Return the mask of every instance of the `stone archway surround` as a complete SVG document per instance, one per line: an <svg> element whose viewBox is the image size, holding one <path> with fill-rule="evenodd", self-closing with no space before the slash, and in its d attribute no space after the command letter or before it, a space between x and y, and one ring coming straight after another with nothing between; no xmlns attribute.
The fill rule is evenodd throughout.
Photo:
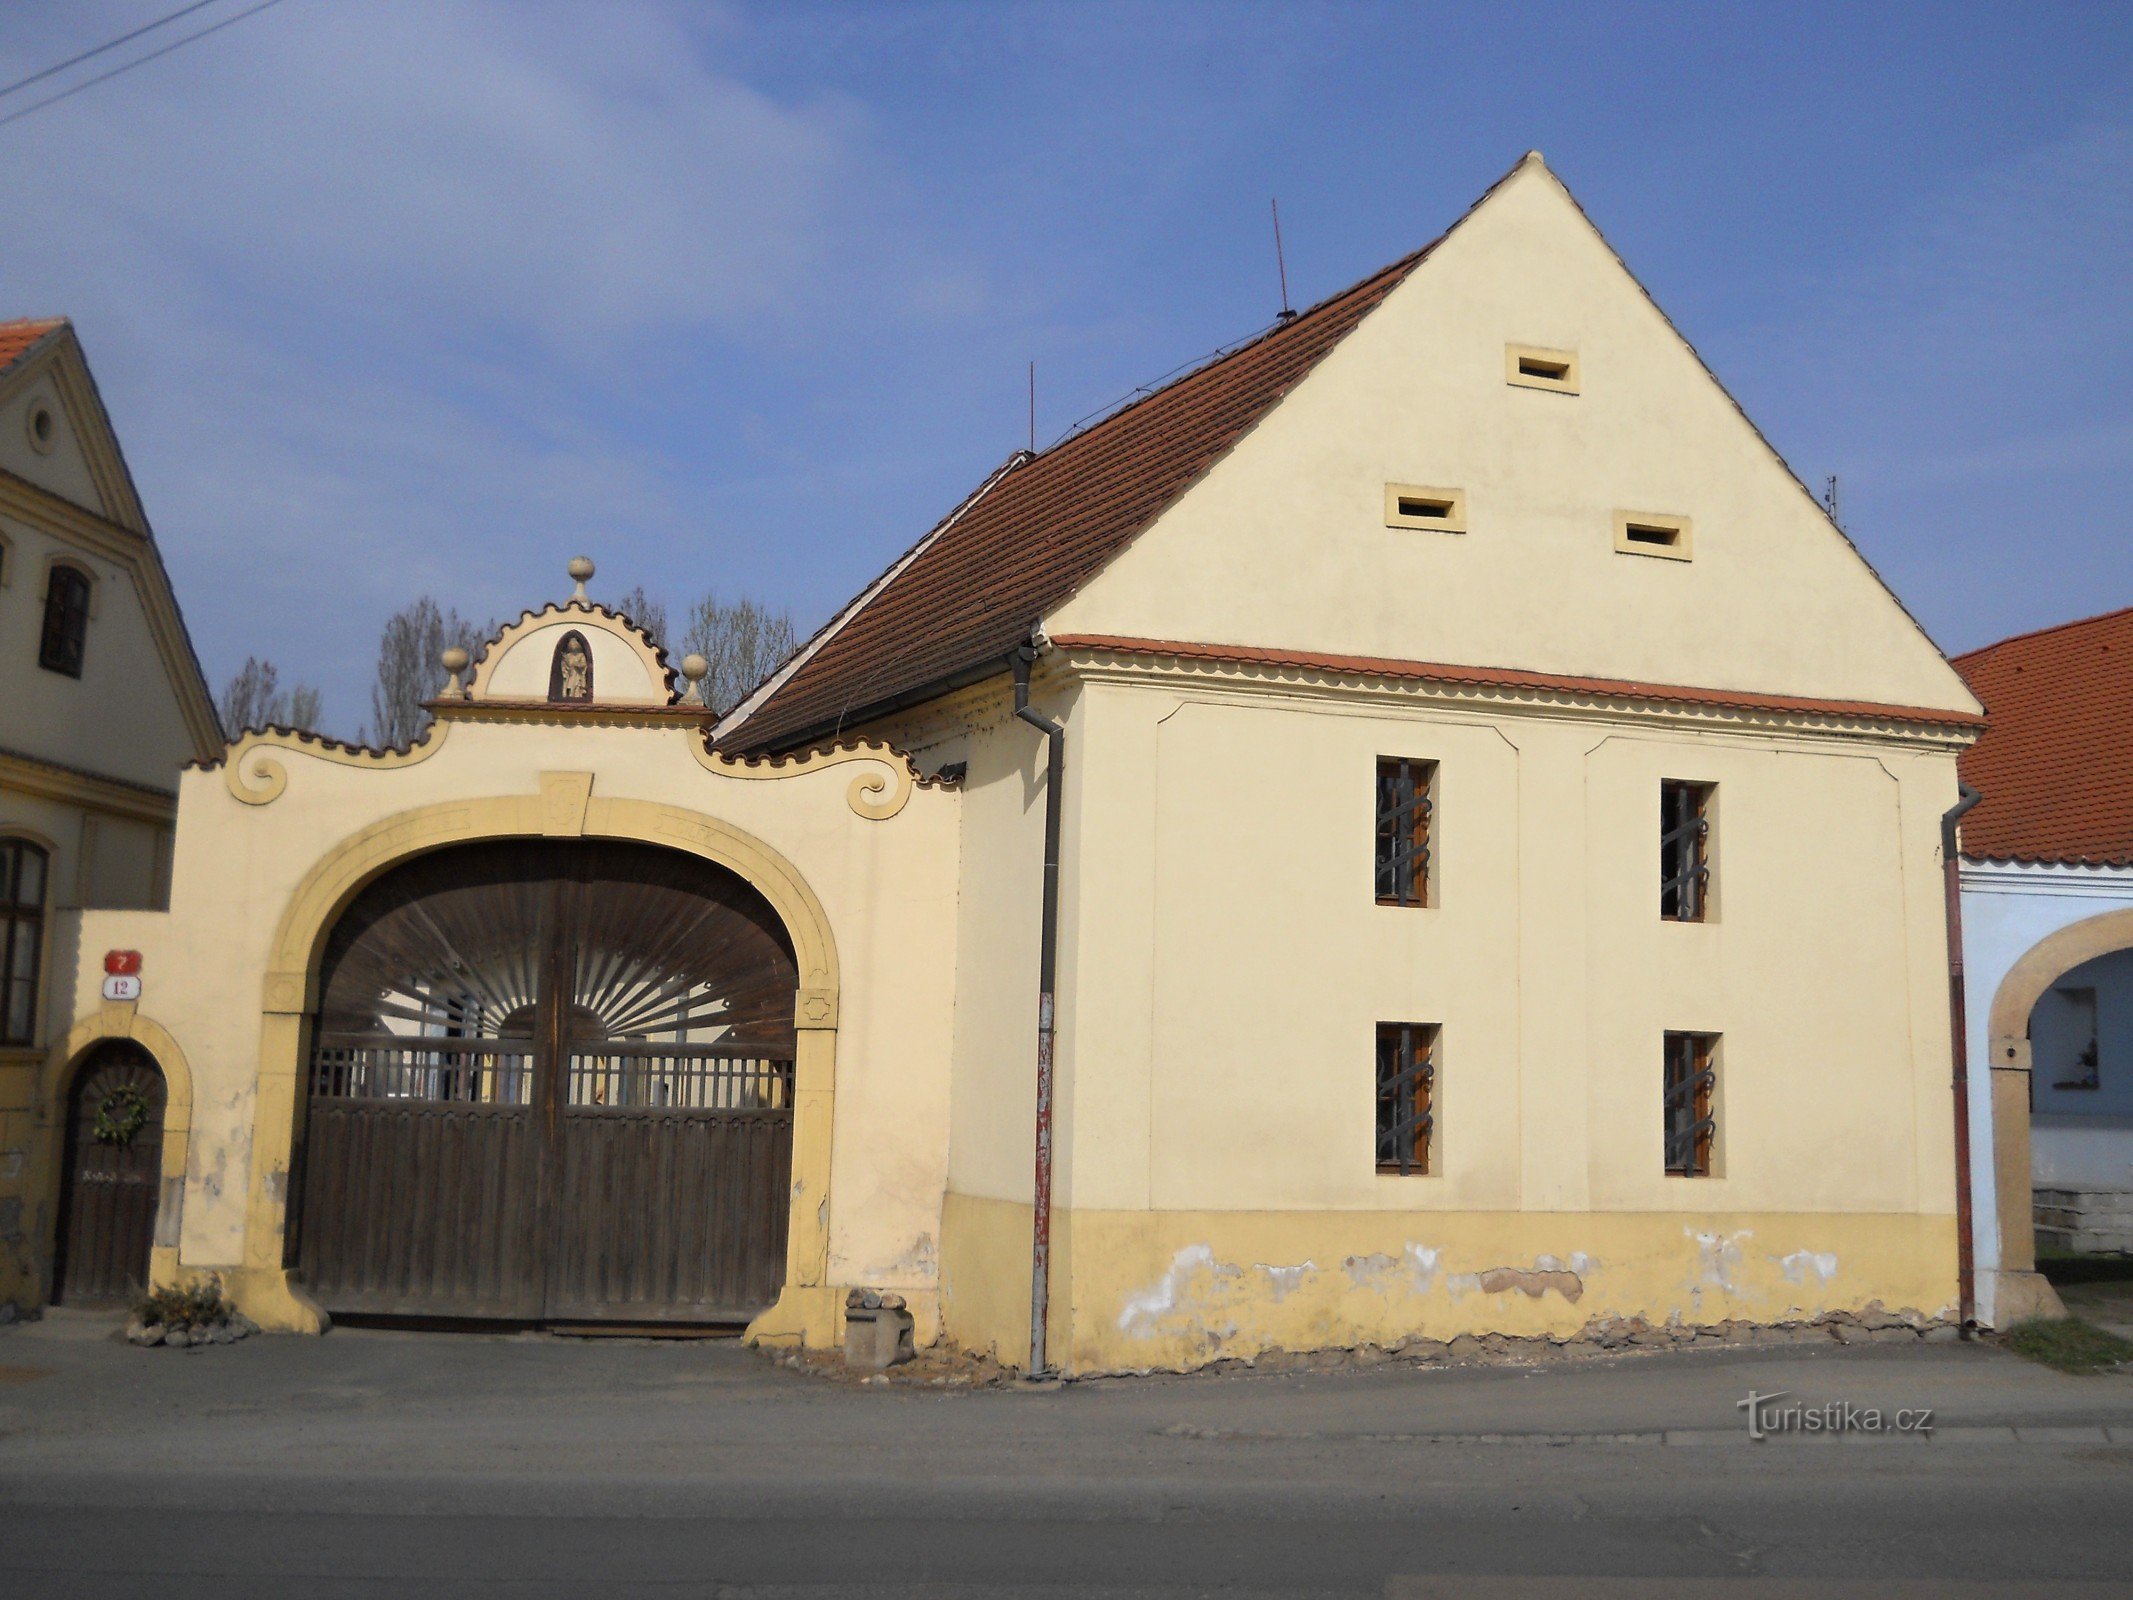
<svg viewBox="0 0 2133 1600"><path fill-rule="evenodd" d="M360 888L390 866L446 845L512 837L601 838L660 845L709 859L743 877L772 904L793 942L799 976L792 1163L786 1282L778 1301L749 1325L750 1340L827 1346L839 1337L841 1296L826 1282L839 969L834 939L821 903L793 865L761 840L712 816L664 803L592 797L589 773L542 773L540 794L445 802L390 816L342 841L318 861L295 890L272 937L264 979L243 1259L231 1290L248 1314L270 1330L321 1333L329 1321L284 1262L291 1164L305 1103L302 1090L310 1018L317 1005L317 959L334 922Z"/></svg>
<svg viewBox="0 0 2133 1600"><path fill-rule="evenodd" d="M2097 957L2133 947L2133 909L2120 909L2068 924L2032 946L2007 972L1994 994L1986 1025L1987 1058L1991 1079L1994 1175L2000 1243L2000 1285L1995 1319L2003 1326L2030 1316L2064 1316L2057 1294L2035 1269L2030 1117L2032 1049L2028 1033L2030 1016L2039 999L2063 974Z"/></svg>

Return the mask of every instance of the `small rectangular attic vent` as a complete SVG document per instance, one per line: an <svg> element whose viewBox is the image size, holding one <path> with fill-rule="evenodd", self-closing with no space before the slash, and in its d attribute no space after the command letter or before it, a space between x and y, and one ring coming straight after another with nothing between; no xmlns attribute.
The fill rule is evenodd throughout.
<svg viewBox="0 0 2133 1600"><path fill-rule="evenodd" d="M1571 394L1579 393L1578 357L1571 351L1514 345L1506 345L1506 381L1513 385Z"/></svg>
<svg viewBox="0 0 2133 1600"><path fill-rule="evenodd" d="M1684 560L1692 559L1691 520L1684 516L1617 511L1615 515L1615 548L1617 552Z"/></svg>
<svg viewBox="0 0 2133 1600"><path fill-rule="evenodd" d="M1388 483L1385 488L1385 518L1387 527L1461 533L1466 532L1466 510L1463 490Z"/></svg>

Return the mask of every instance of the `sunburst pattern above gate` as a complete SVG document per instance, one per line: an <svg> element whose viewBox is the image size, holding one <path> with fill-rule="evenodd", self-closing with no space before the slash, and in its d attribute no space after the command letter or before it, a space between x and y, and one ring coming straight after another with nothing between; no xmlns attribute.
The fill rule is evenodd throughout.
<svg viewBox="0 0 2133 1600"><path fill-rule="evenodd" d="M757 892L721 867L681 853L624 843L515 841L442 850L392 871L358 896L335 928L322 969L321 1041L336 1035L392 1035L404 1039L528 1037L533 1033L544 994L566 1008L565 1032L570 1039L680 1044L790 1043L797 974L791 947L773 911Z"/></svg>

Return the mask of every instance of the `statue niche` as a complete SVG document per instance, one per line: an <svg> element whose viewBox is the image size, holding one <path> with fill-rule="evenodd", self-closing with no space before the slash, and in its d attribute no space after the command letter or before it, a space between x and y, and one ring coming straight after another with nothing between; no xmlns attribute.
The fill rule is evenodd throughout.
<svg viewBox="0 0 2133 1600"><path fill-rule="evenodd" d="M573 629L565 633L557 645L552 659L548 695L550 702L590 702L593 698L593 658L586 638L580 631Z"/></svg>

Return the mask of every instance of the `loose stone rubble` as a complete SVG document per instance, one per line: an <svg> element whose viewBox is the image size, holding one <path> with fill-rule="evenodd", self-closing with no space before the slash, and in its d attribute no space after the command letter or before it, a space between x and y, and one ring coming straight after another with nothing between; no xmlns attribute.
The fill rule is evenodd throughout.
<svg viewBox="0 0 2133 1600"><path fill-rule="evenodd" d="M1219 1358L1186 1372L1152 1368L1115 1370L1078 1375L1075 1381L1193 1377L1250 1373L1326 1372L1383 1366L1532 1366L1589 1360L1630 1359L1663 1351L1751 1346L1883 1343L1953 1343L1962 1337L1957 1324L1911 1311L1890 1312L1875 1301L1860 1311L1836 1311L1811 1320L1772 1324L1733 1320L1711 1325L1650 1322L1640 1317L1594 1317L1577 1332L1554 1336L1460 1335L1448 1341L1415 1337L1386 1348L1373 1344L1306 1351L1265 1351L1249 1357ZM854 1368L839 1351L768 1349L765 1353L774 1363L815 1377L870 1386L941 1388L999 1388L1024 1382L1016 1369L943 1343L917 1351L915 1358L882 1372Z"/></svg>
<svg viewBox="0 0 2133 1600"><path fill-rule="evenodd" d="M148 1323L137 1316L130 1319L125 1328L125 1337L130 1343L144 1347L182 1348L233 1343L261 1331L258 1325L242 1313L232 1313L227 1318L195 1326L167 1326L161 1323Z"/></svg>

